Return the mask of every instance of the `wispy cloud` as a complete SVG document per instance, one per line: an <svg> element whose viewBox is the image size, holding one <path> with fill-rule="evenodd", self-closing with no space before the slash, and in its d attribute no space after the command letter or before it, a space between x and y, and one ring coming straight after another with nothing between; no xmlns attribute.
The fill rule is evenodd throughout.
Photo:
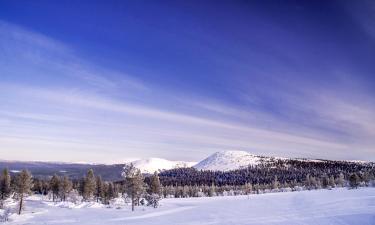
<svg viewBox="0 0 375 225"><path fill-rule="evenodd" d="M255 90L245 82L238 82L236 92L237 102L189 94L178 96L171 90L156 88L153 84L142 81L122 71L115 71L103 65L97 65L86 59L75 50L53 39L8 23L0 22L0 46L4 50L0 55L1 74L5 74L0 80L0 158L40 159L40 155L46 155L46 159L69 161L87 161L88 155L91 161L107 162L126 157L136 158L153 156L184 160L197 160L217 150L242 149L258 154L303 157L354 159L369 159L368 155L375 143L374 120L375 110L371 100L365 101L360 97L363 90L351 90L351 98L347 97L343 91L336 88L329 91L307 81L298 85L291 84L281 78L274 81L279 83L270 89L262 90L262 84ZM272 99L272 106L263 104L262 99Z"/></svg>
<svg viewBox="0 0 375 225"><path fill-rule="evenodd" d="M61 80L72 85L79 84L80 86L85 85L91 88L97 88L101 91L126 90L127 92L132 91L148 91L144 83L125 73L99 66L86 60L73 49L69 46L49 37L0 20L0 30L1 38L0 47L2 50L0 56L5 69L3 69L4 76L34 77L36 79L44 79L48 82Z"/></svg>

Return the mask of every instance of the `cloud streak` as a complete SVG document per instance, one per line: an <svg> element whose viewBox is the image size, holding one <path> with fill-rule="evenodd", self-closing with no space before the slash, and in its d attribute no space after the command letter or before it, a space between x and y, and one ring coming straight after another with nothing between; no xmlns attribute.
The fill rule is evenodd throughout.
<svg viewBox="0 0 375 225"><path fill-rule="evenodd" d="M181 160L198 160L214 151L239 149L249 151L256 154L301 157L342 159L368 159L375 160L375 156L372 152L375 138L374 118L375 112L373 100L367 99L368 93L359 89L351 90L349 99L345 94L347 88L340 84L344 91L335 87L325 88L313 83L302 81L296 87L282 80L274 79L274 88L264 90L262 85L255 90L245 82L236 83L236 102L188 93L180 97L171 90L164 89L136 78L123 71L116 71L89 61L68 46L44 35L4 22L0 22L0 45L4 53L0 54L0 60L4 66L0 71L4 76L0 78L0 158L41 160L41 154L43 159L69 161L84 161L111 162L119 158L162 157ZM273 99L272 104L263 104L262 99Z"/></svg>

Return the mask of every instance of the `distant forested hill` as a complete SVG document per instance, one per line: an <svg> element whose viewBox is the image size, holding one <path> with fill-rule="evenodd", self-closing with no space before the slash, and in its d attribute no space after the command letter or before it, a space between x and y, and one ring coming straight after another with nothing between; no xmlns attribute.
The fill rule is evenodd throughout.
<svg viewBox="0 0 375 225"><path fill-rule="evenodd" d="M81 178L86 175L88 169L92 168L96 175L100 175L103 179L112 181L121 179L121 172L124 165L122 164L107 165L101 164L90 164L68 163L40 162L31 162L9 161L0 161L0 169L4 168L8 168L12 174L16 174L23 169L27 169L32 173L34 177L39 178L47 178L51 176L56 173L61 176L66 175L72 179L76 179Z"/></svg>

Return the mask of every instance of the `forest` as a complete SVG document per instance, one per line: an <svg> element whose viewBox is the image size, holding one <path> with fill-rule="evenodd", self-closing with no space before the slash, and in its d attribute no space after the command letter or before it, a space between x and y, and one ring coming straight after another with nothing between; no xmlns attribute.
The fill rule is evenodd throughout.
<svg viewBox="0 0 375 225"><path fill-rule="evenodd" d="M34 194L47 196L55 202L60 201L82 202L87 201L93 201L108 205L114 204L117 198L121 198L130 203L133 211L135 206L144 205L158 207L160 199L168 198L208 197L217 196L236 195L259 194L271 192L297 191L327 188L343 187L354 188L361 186L375 186L375 172L373 163L364 163L340 161L330 161L318 160L314 161L304 160L275 160L271 164L252 166L242 169L223 172L219 171L199 170L192 168L180 168L156 172L152 174L143 174L131 164L125 165L121 175L122 179L117 181L106 181L95 175L92 169L88 170L86 176L81 179L71 179L66 176L53 175L46 179L34 178L29 171L24 170L15 175L11 176L8 169L4 168L0 177L0 208L5 199L11 197L19 200L18 213L22 212L25 197Z"/></svg>

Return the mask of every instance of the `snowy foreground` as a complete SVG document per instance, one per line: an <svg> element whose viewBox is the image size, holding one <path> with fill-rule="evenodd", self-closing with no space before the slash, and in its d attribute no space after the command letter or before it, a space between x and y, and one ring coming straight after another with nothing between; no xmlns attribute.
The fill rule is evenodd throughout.
<svg viewBox="0 0 375 225"><path fill-rule="evenodd" d="M92 225L96 224L117 225L147 225L151 224L160 225L199 225L203 224L218 225L281 224L356 224L360 225L375 224L375 188L363 188L356 190L349 190L342 188L339 189L266 194L258 195L179 199L163 199L160 207L156 209L149 207L138 207L135 212L130 212L130 206L121 209L109 208L94 203L66 208L47 201L43 201L34 197L26 200L26 210L22 216L12 215L6 225L25 224L32 225L67 224Z"/></svg>

